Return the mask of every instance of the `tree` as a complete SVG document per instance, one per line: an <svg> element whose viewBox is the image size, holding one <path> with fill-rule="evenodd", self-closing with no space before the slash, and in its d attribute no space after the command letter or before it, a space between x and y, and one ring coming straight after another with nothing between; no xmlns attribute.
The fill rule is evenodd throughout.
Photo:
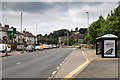
<svg viewBox="0 0 120 80"><path fill-rule="evenodd" d="M76 26L75 31L78 32L78 27L77 28Z"/></svg>
<svg viewBox="0 0 120 80"><path fill-rule="evenodd" d="M88 39L89 38L90 43L95 43L97 37L99 37L105 34L113 34L118 36L120 40L120 7L119 5L116 9L115 8L113 12L112 10L110 15L109 13L106 19L106 21L101 15L98 20L93 22L93 24L92 22L90 26L87 30L87 32L89 32L89 36L88 38L88 33L86 36L84 39L87 43Z"/></svg>
<svg viewBox="0 0 120 80"><path fill-rule="evenodd" d="M88 43L88 39L90 43L95 43L97 37L102 36L104 33L104 24L105 20L102 16L102 14L97 21L93 22L87 30L89 33L89 37L88 35L88 33L85 39ZM88 30L89 30L90 31L88 31Z"/></svg>
<svg viewBox="0 0 120 80"><path fill-rule="evenodd" d="M79 33L84 34L88 33L87 32L87 28L80 28L79 31Z"/></svg>

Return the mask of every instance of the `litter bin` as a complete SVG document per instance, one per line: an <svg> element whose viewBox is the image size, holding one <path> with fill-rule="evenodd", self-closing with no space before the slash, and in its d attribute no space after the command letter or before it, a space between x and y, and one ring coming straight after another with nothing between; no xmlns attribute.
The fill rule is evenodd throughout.
<svg viewBox="0 0 120 80"><path fill-rule="evenodd" d="M116 58L117 56L117 38L119 38L115 35L111 34L107 34L105 35L104 35L98 38L96 38L96 54L100 54L97 52L100 52L103 58ZM99 48L100 50L101 51L98 50ZM98 44L99 42L99 46Z"/></svg>

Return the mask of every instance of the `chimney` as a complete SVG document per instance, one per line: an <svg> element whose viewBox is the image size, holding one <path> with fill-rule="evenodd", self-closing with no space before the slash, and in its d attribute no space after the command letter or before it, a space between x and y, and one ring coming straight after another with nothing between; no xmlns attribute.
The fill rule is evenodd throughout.
<svg viewBox="0 0 120 80"><path fill-rule="evenodd" d="M13 26L10 28L15 28Z"/></svg>
<svg viewBox="0 0 120 80"><path fill-rule="evenodd" d="M1 22L0 25L1 26L2 26Z"/></svg>
<svg viewBox="0 0 120 80"><path fill-rule="evenodd" d="M5 25L5 28L6 32L9 27L9 25Z"/></svg>
<svg viewBox="0 0 120 80"><path fill-rule="evenodd" d="M25 33L25 31L22 32Z"/></svg>

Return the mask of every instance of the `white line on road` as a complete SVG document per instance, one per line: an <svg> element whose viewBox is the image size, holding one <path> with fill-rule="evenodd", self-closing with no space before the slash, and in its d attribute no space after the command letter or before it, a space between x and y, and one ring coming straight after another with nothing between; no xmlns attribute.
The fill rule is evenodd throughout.
<svg viewBox="0 0 120 80"><path fill-rule="evenodd" d="M21 64L21 62L17 62L19 63L15 63L17 64Z"/></svg>

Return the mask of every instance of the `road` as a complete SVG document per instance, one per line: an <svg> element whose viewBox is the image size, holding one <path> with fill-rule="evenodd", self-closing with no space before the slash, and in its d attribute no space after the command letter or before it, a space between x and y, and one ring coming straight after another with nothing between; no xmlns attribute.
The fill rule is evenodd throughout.
<svg viewBox="0 0 120 80"><path fill-rule="evenodd" d="M52 75L52 73L59 65L69 54L72 50L73 49L67 48L60 48L58 49L54 49L39 51L26 54L17 55L9 56L11 57L6 57L2 59L2 77L5 78L47 78Z"/></svg>

